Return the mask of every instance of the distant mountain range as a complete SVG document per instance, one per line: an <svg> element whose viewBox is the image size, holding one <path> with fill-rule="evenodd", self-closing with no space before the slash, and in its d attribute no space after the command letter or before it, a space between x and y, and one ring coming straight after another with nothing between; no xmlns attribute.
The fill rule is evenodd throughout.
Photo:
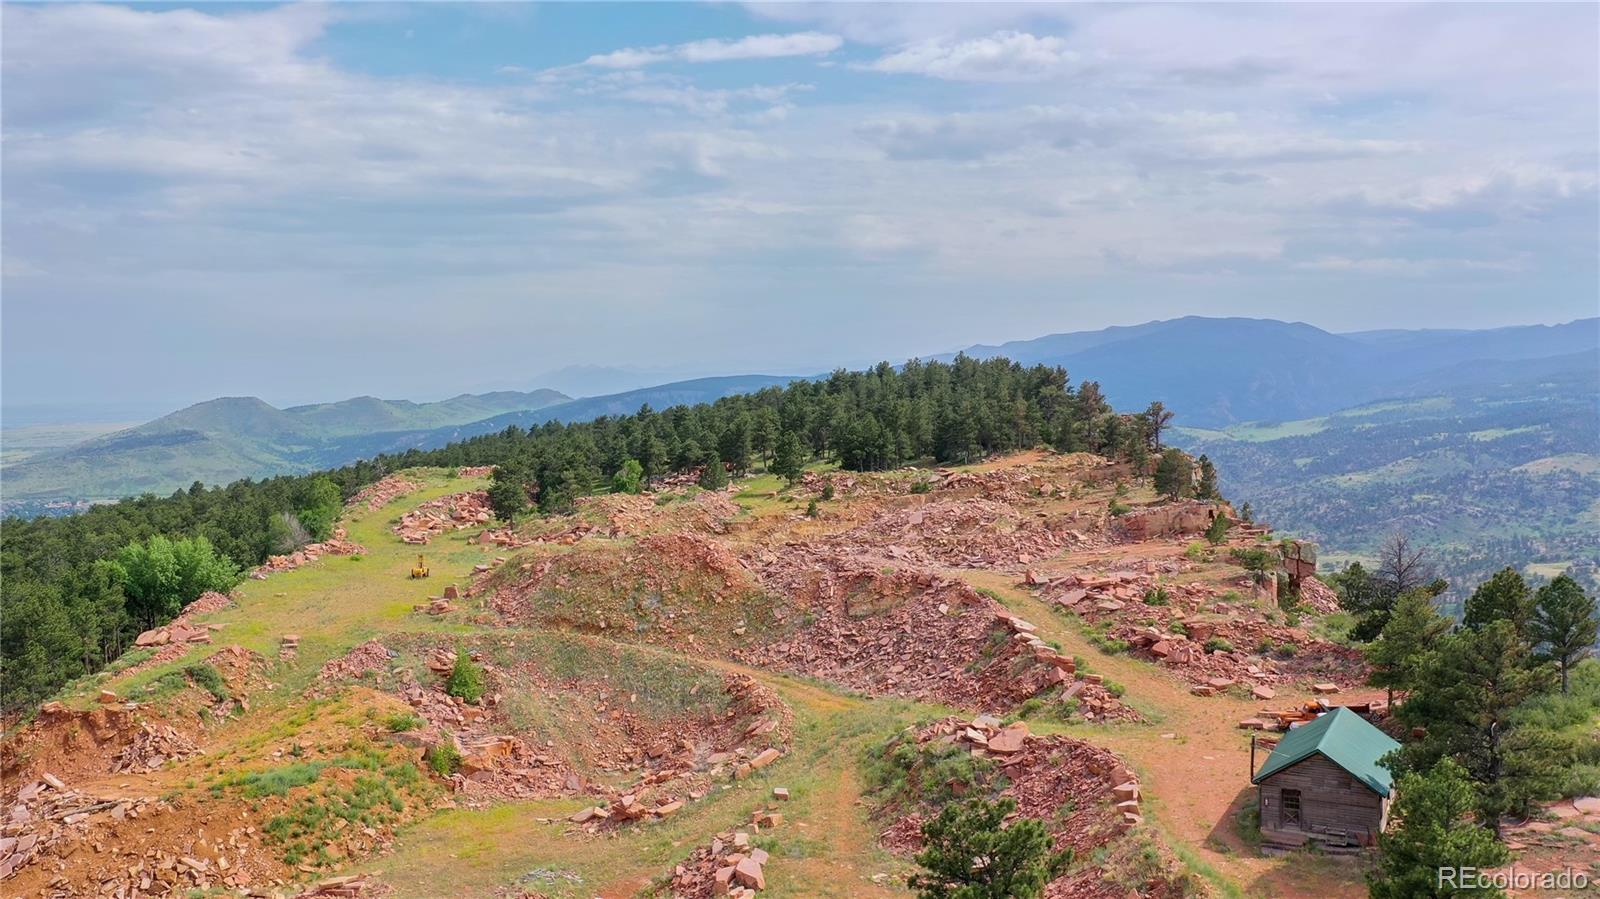
<svg viewBox="0 0 1600 899"><path fill-rule="evenodd" d="M1117 408L1134 409L1157 399L1176 414L1177 423L1194 427L1221 427L1245 421L1284 421L1322 415L1387 397L1413 395L1444 383L1459 386L1464 379L1487 384L1504 375L1505 366L1528 363L1600 372L1600 317L1554 326L1526 326L1477 331L1446 330L1376 331L1334 334L1306 324L1254 319L1189 317L1134 326L1053 335L994 346L972 346L963 352L981 358L1004 356L1026 364L1063 365L1074 379L1094 379Z"/></svg>
<svg viewBox="0 0 1600 899"><path fill-rule="evenodd" d="M137 427L108 434L51 452L41 452L0 470L6 514L29 514L70 507L69 502L106 500L145 493L166 494L196 482L221 485L240 478L317 471L383 453L442 446L453 441L501 430L512 424L526 427L552 421L581 421L604 415L633 414L645 403L657 408L713 401L724 396L789 382L789 377L746 375L685 381L577 401L552 389L465 395L434 403L382 400L370 397L280 409L254 397L227 397L199 403Z"/></svg>
<svg viewBox="0 0 1600 899"><path fill-rule="evenodd" d="M150 492L164 494L198 481L208 484L228 483L236 479L308 471L360 457L340 452L342 442L377 432L441 427L481 420L507 411L546 407L571 399L553 390L463 395L430 404L360 397L338 402L278 409L255 397L225 397L199 403L139 426L94 438L55 452L42 453L0 471L8 510L49 499L99 500Z"/></svg>
<svg viewBox="0 0 1600 899"><path fill-rule="evenodd" d="M1069 332L995 346L975 345L963 352L979 358L1005 356L1022 363L1063 365L1074 380L1096 379L1115 407L1134 410L1158 399L1175 412L1181 427L1218 429L1244 422L1307 419L1372 402L1538 374L1600 378L1600 318L1557 325L1479 330L1390 330L1334 334L1306 324L1257 319L1188 317L1088 332ZM431 447L504 428L635 413L644 403L658 409L681 403L698 403L793 381L793 376L745 375L680 381L576 400L554 390L468 394L432 404L365 398L279 410L255 398L226 398L200 403L138 427L95 438L61 450L37 453L1 470L7 511L27 514L54 500L100 500L146 492L167 493L198 480L208 484L337 466L379 453ZM586 368L568 375L625 383L631 372ZM949 360L955 353L926 358Z"/></svg>

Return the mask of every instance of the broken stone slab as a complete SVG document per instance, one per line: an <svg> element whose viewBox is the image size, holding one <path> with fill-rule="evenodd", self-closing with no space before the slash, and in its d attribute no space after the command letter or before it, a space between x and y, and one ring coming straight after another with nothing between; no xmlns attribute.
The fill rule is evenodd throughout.
<svg viewBox="0 0 1600 899"><path fill-rule="evenodd" d="M740 884L751 889L760 890L765 889L765 880L761 864L752 858L744 858L735 867L733 878Z"/></svg>
<svg viewBox="0 0 1600 899"><path fill-rule="evenodd" d="M1262 700L1270 700L1275 698L1276 694L1274 690L1267 686L1263 685L1256 685L1252 687L1252 695L1255 699Z"/></svg>
<svg viewBox="0 0 1600 899"><path fill-rule="evenodd" d="M1018 752L1023 749L1029 733L1027 725L1022 722L1017 722L1004 728L988 739L987 744L989 751L1001 754L1010 754Z"/></svg>
<svg viewBox="0 0 1600 899"><path fill-rule="evenodd" d="M1324 695L1338 693L1341 689L1337 684L1329 682L1313 684L1312 689L1314 694Z"/></svg>

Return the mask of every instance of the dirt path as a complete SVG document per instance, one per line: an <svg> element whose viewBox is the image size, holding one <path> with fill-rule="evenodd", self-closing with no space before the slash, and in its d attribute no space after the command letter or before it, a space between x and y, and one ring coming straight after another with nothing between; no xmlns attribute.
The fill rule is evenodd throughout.
<svg viewBox="0 0 1600 899"><path fill-rule="evenodd" d="M1119 753L1134 766L1148 792L1153 822L1169 839L1183 846L1227 883L1217 886L1241 896L1295 899L1353 899L1367 895L1359 863L1340 859L1300 857L1278 859L1261 857L1241 837L1236 822L1239 811L1255 800L1248 733L1237 728L1237 721L1254 715L1260 705L1229 696L1195 697L1185 684L1150 664L1124 655L1106 655L1090 644L1076 627L1054 614L1045 603L1013 585L1016 577L996 572L949 569L948 574L995 592L1010 609L1037 625L1042 636L1085 660L1086 668L1126 687L1124 699L1151 719L1148 724L1108 726L1081 725L1058 728ZM1275 702L1287 706L1311 698L1283 691ZM1315 876L1308 876L1307 867L1316 867Z"/></svg>

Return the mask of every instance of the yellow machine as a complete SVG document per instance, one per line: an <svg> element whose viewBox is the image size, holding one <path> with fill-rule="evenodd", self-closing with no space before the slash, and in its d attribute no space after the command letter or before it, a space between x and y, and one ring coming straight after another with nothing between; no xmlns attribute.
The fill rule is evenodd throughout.
<svg viewBox="0 0 1600 899"><path fill-rule="evenodd" d="M423 555L419 554L415 566L411 571L410 575L412 579L419 579L429 577L430 571L425 565Z"/></svg>

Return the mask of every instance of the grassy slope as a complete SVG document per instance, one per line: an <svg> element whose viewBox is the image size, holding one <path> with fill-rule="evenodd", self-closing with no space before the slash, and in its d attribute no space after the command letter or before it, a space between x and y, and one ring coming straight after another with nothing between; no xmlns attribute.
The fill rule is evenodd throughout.
<svg viewBox="0 0 1600 899"><path fill-rule="evenodd" d="M741 827L774 785L788 786L794 797L781 809L792 823L770 835L769 896L898 896L905 863L876 848L875 831L857 802L855 762L866 743L917 720L947 713L945 708L894 701L866 701L806 682L750 671L780 691L797 713L796 751L756 777L722 789L662 824L637 828L618 838L563 837L564 823L539 824L537 817L560 818L589 803L584 800L508 802L483 810L453 810L434 816L405 835L394 854L367 865L395 884L399 896L484 895L536 869L562 872L555 882L527 882L553 896L631 895L717 832ZM302 637L296 660L272 671L279 688L255 698L253 715L222 730L222 741L261 744L270 736L294 732L302 694L323 663L367 639L394 632L467 633L471 628L411 614L412 606L454 579L460 584L487 552L466 542L464 533L437 538L424 552L435 576L420 584L407 578L416 552L387 531L398 511L435 497L483 486L483 481L444 478L434 472L424 489L349 522L350 537L369 549L361 561L338 557L240 586L238 605L204 619L222 626L218 643L236 643L274 659L284 633ZM145 686L217 649L202 645L177 660L127 678L104 674L69 686L68 702L87 709L102 686L137 697ZM886 885L872 882L873 874L894 874Z"/></svg>

